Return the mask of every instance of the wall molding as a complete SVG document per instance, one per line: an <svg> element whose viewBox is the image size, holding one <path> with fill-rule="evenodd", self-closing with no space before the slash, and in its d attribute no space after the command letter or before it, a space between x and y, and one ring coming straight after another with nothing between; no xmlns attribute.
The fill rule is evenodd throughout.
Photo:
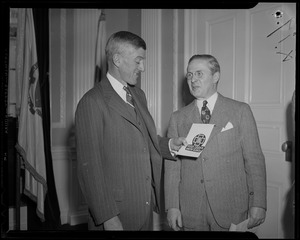
<svg viewBox="0 0 300 240"><path fill-rule="evenodd" d="M162 9L142 9L141 34L143 38L147 44L147 60L145 63L145 67L146 71L142 75L141 87L145 92L148 104L148 108L153 118L156 125L158 134L161 134L161 72L161 68L162 60L161 56L162 32L161 34L162 26L161 22L162 16ZM151 49L151 51L148 50Z"/></svg>
<svg viewBox="0 0 300 240"><path fill-rule="evenodd" d="M51 151L52 155L52 157L53 161L62 160L70 161L70 153L72 150L72 148L68 147L61 146L61 147L59 146L57 147L52 147Z"/></svg>
<svg viewBox="0 0 300 240"><path fill-rule="evenodd" d="M60 97L59 95L60 101L60 108L59 121L57 122L52 122L52 128L65 128L66 126L66 27L66 9L60 9L60 61Z"/></svg>
<svg viewBox="0 0 300 240"><path fill-rule="evenodd" d="M173 12L173 111L179 110L178 109L178 98L179 90L178 81L179 77L178 72L178 47L179 23L178 9L174 9Z"/></svg>
<svg viewBox="0 0 300 240"><path fill-rule="evenodd" d="M97 9L75 9L74 12L74 68L73 66L74 72L73 74L74 78L74 89L73 110L73 114L74 114L78 103L82 96L90 89L94 86L95 60L95 53L96 41L98 18L99 13Z"/></svg>
<svg viewBox="0 0 300 240"><path fill-rule="evenodd" d="M72 225L76 225L86 223L88 222L88 212L87 205L85 210L84 210L73 212L68 215L68 222L72 227Z"/></svg>
<svg viewBox="0 0 300 240"><path fill-rule="evenodd" d="M20 230L27 230L28 226L27 225L27 206L21 206L20 209ZM11 208L10 206L9 211L9 230L16 230L16 221L15 216L16 218L15 209L16 208Z"/></svg>
<svg viewBox="0 0 300 240"><path fill-rule="evenodd" d="M228 15L230 16L214 19L210 21L206 21L205 26L206 44L205 42L206 48L206 52L213 55L212 52L212 46L213 36L212 38L213 27L219 25L217 24L230 23L232 27L232 38L233 42L232 43L232 57L231 62L234 63L236 62L236 47L237 49L236 42L236 27L237 29L236 22L236 15L232 16L233 15ZM232 64L232 73L233 73L232 77L232 81L231 98L236 99L237 94L236 83L236 64Z"/></svg>
<svg viewBox="0 0 300 240"><path fill-rule="evenodd" d="M188 61L191 56L198 52L198 48L197 43L198 36L197 32L198 26L198 18L197 9L185 9L184 12L184 66L188 66Z"/></svg>
<svg viewBox="0 0 300 240"><path fill-rule="evenodd" d="M87 206L84 199L83 194L82 196L77 178L76 148L72 147L57 146L52 148L52 157L55 168L62 170L58 173L57 171L57 178L60 179L60 185L56 189L58 194L59 200L60 213L61 223L66 224L75 225L87 222L88 216Z"/></svg>

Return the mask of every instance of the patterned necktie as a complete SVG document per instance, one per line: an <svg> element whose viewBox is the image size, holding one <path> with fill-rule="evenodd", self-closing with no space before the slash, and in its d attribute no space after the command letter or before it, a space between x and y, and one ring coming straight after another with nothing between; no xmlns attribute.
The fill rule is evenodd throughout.
<svg viewBox="0 0 300 240"><path fill-rule="evenodd" d="M126 100L129 105L134 108L134 100L128 87L126 86L123 87L123 88L126 92Z"/></svg>
<svg viewBox="0 0 300 240"><path fill-rule="evenodd" d="M203 107L201 109L201 118L202 122L206 124L207 123L209 123L211 117L210 112L210 111L207 106L207 102L208 103L205 99L203 102Z"/></svg>

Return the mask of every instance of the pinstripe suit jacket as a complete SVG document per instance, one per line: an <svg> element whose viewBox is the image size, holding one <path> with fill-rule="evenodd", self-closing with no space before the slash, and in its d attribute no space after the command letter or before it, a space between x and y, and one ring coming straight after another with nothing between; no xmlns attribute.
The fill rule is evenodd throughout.
<svg viewBox="0 0 300 240"><path fill-rule="evenodd" d="M201 200L205 193L202 189L206 189L208 200L215 218L219 225L229 229L231 223L238 223L247 218L247 211L251 206L266 208L266 176L265 161L260 144L256 124L251 110L248 104L229 99L219 94L211 117L210 123L215 124L210 137L205 148L197 159L193 158L181 157L181 161L167 161L165 165L165 189L166 209L173 208L180 208L183 219L183 224L187 227L193 228L197 222ZM168 132L168 137L186 137L190 128L193 123L201 123L200 114L195 100L191 104L173 113L170 120ZM221 131L229 121L234 127L225 131ZM206 188L201 188L201 183Z"/></svg>
<svg viewBox="0 0 300 240"><path fill-rule="evenodd" d="M127 109L127 105L113 89L107 78L104 78L83 96L77 107L75 118L76 142L77 146L78 176L79 181L83 194L86 199L90 213L93 218L96 226L111 218L118 215L123 225L124 230L138 230L144 223L150 211L151 189L153 184L156 199L153 204L159 204L159 199L162 162L162 153L164 158L172 158L169 151L167 138L161 138L157 136L155 124L147 108L146 98L144 92L140 89L136 87L130 87L138 109L146 127L146 134Z"/></svg>

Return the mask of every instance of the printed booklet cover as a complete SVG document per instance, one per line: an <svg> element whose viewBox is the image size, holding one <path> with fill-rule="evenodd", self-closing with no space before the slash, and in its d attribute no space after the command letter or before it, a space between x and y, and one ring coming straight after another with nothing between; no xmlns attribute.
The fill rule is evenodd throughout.
<svg viewBox="0 0 300 240"><path fill-rule="evenodd" d="M214 124L207 124L193 123L186 138L188 145L184 146L182 146L176 154L178 155L198 158L205 147L207 140L208 140L214 126Z"/></svg>

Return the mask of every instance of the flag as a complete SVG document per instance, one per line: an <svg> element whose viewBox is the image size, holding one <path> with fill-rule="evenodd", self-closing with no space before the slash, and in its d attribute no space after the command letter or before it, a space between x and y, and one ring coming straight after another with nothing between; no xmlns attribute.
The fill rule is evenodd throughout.
<svg viewBox="0 0 300 240"><path fill-rule="evenodd" d="M97 34L96 41L95 61L95 83L99 82L101 79L101 77L105 76L106 72L106 60L105 55L106 35L106 31L105 14L104 9L101 9L100 12L98 20Z"/></svg>
<svg viewBox="0 0 300 240"><path fill-rule="evenodd" d="M24 54L23 56L24 50L24 43L25 35L24 37L25 21L25 17L26 9L24 8L20 8L18 9L17 34L16 55L16 66L15 64L16 70L16 88L14 92L15 92L16 106L16 114L18 118L20 115L21 102L21 98L22 94L21 93L22 89L23 75L23 68Z"/></svg>
<svg viewBox="0 0 300 240"><path fill-rule="evenodd" d="M24 193L38 204L36 211L41 220L45 222L44 209L44 205L45 197L47 192L44 141L41 100L39 81L39 70L37 58L36 39L32 9L26 9L25 14L24 39L24 52L23 67L20 112L19 120L18 139L16 146L17 151L23 160L25 171L25 180Z"/></svg>

